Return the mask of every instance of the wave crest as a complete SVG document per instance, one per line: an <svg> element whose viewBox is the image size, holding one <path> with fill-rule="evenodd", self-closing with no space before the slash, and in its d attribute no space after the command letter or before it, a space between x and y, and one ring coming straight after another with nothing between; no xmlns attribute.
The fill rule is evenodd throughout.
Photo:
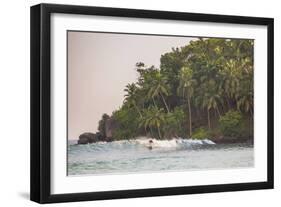
<svg viewBox="0 0 281 207"><path fill-rule="evenodd" d="M175 138L168 140L159 140L152 138L143 137L139 137L134 140L130 140L132 141L149 148L175 148L183 146L205 145L213 145L216 144L212 141L208 139L199 140L191 139Z"/></svg>

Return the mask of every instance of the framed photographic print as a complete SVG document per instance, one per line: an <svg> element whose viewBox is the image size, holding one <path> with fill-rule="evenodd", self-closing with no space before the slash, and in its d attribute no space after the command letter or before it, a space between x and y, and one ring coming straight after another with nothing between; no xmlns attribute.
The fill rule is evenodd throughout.
<svg viewBox="0 0 281 207"><path fill-rule="evenodd" d="M113 8L46 4L31 6L31 200L42 203L94 200L202 193L273 188L273 19L269 18L234 16Z"/></svg>

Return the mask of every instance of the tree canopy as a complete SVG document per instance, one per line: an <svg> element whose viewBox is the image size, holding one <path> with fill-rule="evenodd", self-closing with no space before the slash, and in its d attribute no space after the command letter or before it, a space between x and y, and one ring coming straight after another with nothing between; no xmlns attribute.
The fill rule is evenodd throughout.
<svg viewBox="0 0 281 207"><path fill-rule="evenodd" d="M143 62L136 63L136 69L138 73L138 80L134 83L129 83L124 90L126 92L123 105L112 114L111 118L117 123L118 127L113 134L114 138L119 139L127 139L143 135L153 137L160 139L180 136L185 138L200 137L192 134L194 130L203 134L202 129L211 134L215 131L222 135L231 135L235 136L235 133L229 133L225 132L226 127L221 130L220 124L225 122L218 120L225 120L224 116L227 115L231 120L230 112L241 116L240 122L247 122L247 124L237 124L237 126L247 126L247 129L241 129L244 133L239 133L239 136L252 136L253 108L253 71L254 67L253 62L253 40L212 38L199 38L190 42L187 45L180 48L173 48L172 51L161 55L160 63L160 69L153 66L146 66ZM103 126L98 128L103 132ZM110 118L104 116L102 120ZM104 120L99 123L103 124Z"/></svg>

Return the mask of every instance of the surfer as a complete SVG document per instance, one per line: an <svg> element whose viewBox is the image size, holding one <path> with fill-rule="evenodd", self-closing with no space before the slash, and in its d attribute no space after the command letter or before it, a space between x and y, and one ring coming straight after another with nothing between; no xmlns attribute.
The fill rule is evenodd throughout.
<svg viewBox="0 0 281 207"><path fill-rule="evenodd" d="M152 141L150 138L149 143L148 149L152 150L153 139Z"/></svg>

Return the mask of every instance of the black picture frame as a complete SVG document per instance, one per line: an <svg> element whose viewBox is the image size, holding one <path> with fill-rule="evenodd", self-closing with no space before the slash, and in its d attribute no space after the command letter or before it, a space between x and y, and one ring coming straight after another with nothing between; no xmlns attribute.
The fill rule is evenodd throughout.
<svg viewBox="0 0 281 207"><path fill-rule="evenodd" d="M270 18L251 17L188 13L161 11L143 10L111 8L50 4L40 4L31 7L31 34L30 38L31 46L31 56L30 60L31 64L31 144L30 159L31 163L30 184L30 200L40 203L47 203L62 202L95 200L112 199L129 198L153 196L161 196L185 194L205 193L231 191L253 190L260 189L272 189L274 185L274 155L273 138L274 114L273 97L274 93L273 72L274 52L273 48L274 40L274 20ZM50 16L53 13L60 13L123 17L175 20L214 23L212 22L237 24L260 25L267 26L267 39L268 43L267 54L268 63L267 68L268 79L267 90L268 95L267 100L268 107L267 110L268 115L267 124L268 129L267 136L267 182L256 182L229 184L207 185L197 186L175 187L144 189L113 191L76 193L70 194L51 194L50 178L51 163L50 156L51 144L50 140L51 120L51 87L50 82L51 78L50 61L50 31L51 33Z"/></svg>

